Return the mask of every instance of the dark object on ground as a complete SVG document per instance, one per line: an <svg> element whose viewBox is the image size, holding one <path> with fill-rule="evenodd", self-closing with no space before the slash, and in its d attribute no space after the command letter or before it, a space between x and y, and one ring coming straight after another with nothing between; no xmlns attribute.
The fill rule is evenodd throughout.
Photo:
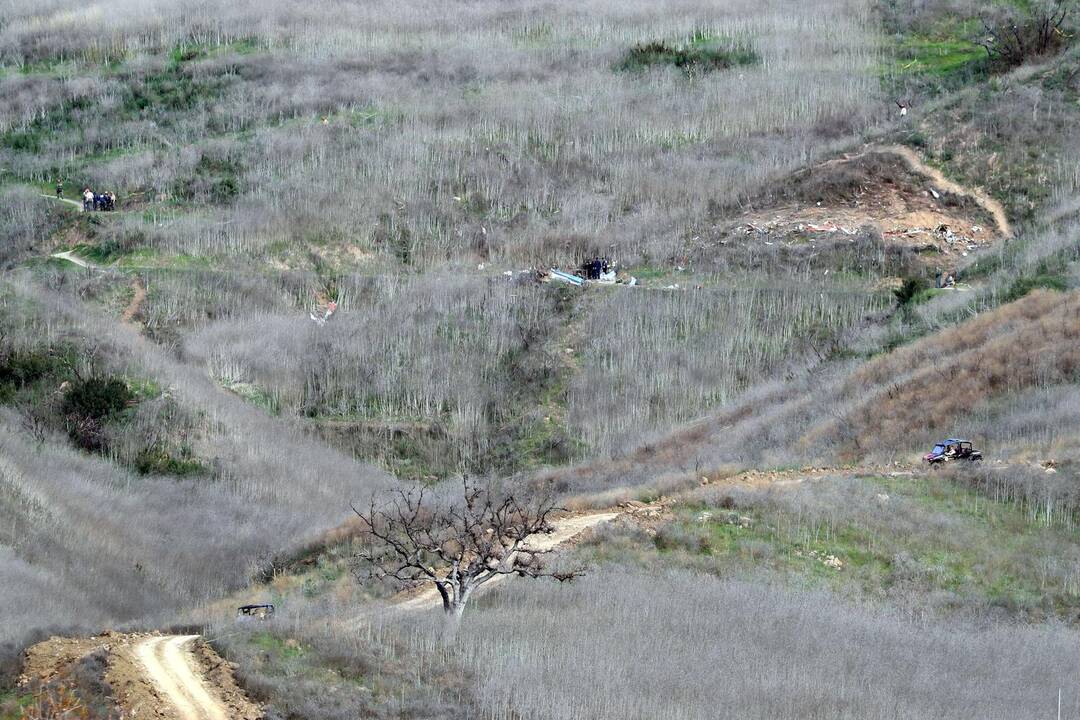
<svg viewBox="0 0 1080 720"><path fill-rule="evenodd" d="M274 614L275 610L274 605L270 604L254 604L241 606L237 609L237 616L239 619L254 618L261 620L265 620Z"/></svg>
<svg viewBox="0 0 1080 720"><path fill-rule="evenodd" d="M954 438L949 438L935 445L931 452L924 456L923 460L932 466L939 465L954 460L967 460L971 462L981 461L982 455L981 451L974 450L970 441Z"/></svg>

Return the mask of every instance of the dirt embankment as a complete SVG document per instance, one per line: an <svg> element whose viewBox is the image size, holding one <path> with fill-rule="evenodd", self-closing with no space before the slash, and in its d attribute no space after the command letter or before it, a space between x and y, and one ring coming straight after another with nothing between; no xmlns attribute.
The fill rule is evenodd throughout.
<svg viewBox="0 0 1080 720"><path fill-rule="evenodd" d="M231 666L219 657L199 636L148 634L107 633L87 638L52 638L30 648L26 655L22 684L30 686L37 682L46 683L60 678L82 658L92 653L105 652L109 658L105 678L124 717L172 720L256 720L262 717L262 709L248 700L233 678Z"/></svg>
<svg viewBox="0 0 1080 720"><path fill-rule="evenodd" d="M943 264L1011 237L1014 232L1003 205L978 188L969 188L946 178L940 170L927 164L913 149L901 146L875 146L855 155L846 155L803 170L778 183L753 203L755 207L740 215L735 224L715 228L699 250L706 255L724 245L738 249L756 245L798 248L825 253L832 242L854 242L869 229L877 233L889 245L918 253L930 253L935 264Z"/></svg>

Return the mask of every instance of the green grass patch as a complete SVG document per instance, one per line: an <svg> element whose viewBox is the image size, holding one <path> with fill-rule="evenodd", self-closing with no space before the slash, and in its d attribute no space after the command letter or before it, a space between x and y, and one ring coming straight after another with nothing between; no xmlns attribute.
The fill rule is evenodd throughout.
<svg viewBox="0 0 1080 720"><path fill-rule="evenodd" d="M283 660L293 660L303 658L305 654L305 650L299 643L287 640L268 632L260 632L252 635L251 640L253 644L265 652L270 653Z"/></svg>
<svg viewBox="0 0 1080 720"><path fill-rule="evenodd" d="M964 76L971 78L984 75L989 69L988 57L985 50L971 41L960 37L948 37L942 38L923 35L915 35L905 39L898 47L893 70L898 75L927 75L942 78Z"/></svg>
<svg viewBox="0 0 1080 720"><path fill-rule="evenodd" d="M696 76L740 66L752 65L760 62L760 57L748 41L699 31L685 41L679 42L657 41L639 44L631 48L615 66L616 70L626 72L638 72L660 67L676 68L689 77Z"/></svg>
<svg viewBox="0 0 1080 720"><path fill-rule="evenodd" d="M934 298L939 296L946 292L945 290L937 288L925 288L915 293L915 294L910 300L910 305L920 305L930 301Z"/></svg>
<svg viewBox="0 0 1080 720"><path fill-rule="evenodd" d="M599 540L581 550L607 562L634 558L641 563L676 564L725 576L758 577L764 574L795 587L824 587L845 595L909 602L934 594L933 606L940 611L992 605L1029 619L1072 618L1080 607L1080 596L1069 574L1056 572L1033 560L1052 552L1068 556L1080 550L1080 539L1071 528L1042 526L1016 505L997 501L938 476L921 477L872 477L849 481L859 485L831 492L826 485L792 488L779 495L734 500L731 507L683 506L652 538L641 534Z"/></svg>
<svg viewBox="0 0 1080 720"><path fill-rule="evenodd" d="M210 475L210 468L194 456L189 446L183 446L177 455L164 448L147 448L137 455L133 464L136 471L143 475L166 475L180 477Z"/></svg>
<svg viewBox="0 0 1080 720"><path fill-rule="evenodd" d="M243 382L222 382L223 387L250 402L264 409L272 415L279 415L281 411L280 403L276 397L255 384Z"/></svg>
<svg viewBox="0 0 1080 720"><path fill-rule="evenodd" d="M1044 269L1032 275L1018 278L1010 285L1003 298L1003 302L1010 302L1020 299L1036 289L1041 288L1064 292L1069 289L1068 279L1064 272L1049 271Z"/></svg>
<svg viewBox="0 0 1080 720"><path fill-rule="evenodd" d="M33 695L15 690L0 692L0 720L20 720L23 716L24 709L30 706L33 702Z"/></svg>

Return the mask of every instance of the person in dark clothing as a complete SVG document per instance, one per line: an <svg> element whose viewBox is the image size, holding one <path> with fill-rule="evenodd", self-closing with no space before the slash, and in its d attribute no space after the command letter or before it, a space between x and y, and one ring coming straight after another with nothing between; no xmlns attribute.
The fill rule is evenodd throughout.
<svg viewBox="0 0 1080 720"><path fill-rule="evenodd" d="M64 186L62 178L58 178L55 185L56 195L57 199L61 199L63 194L63 188Z"/></svg>

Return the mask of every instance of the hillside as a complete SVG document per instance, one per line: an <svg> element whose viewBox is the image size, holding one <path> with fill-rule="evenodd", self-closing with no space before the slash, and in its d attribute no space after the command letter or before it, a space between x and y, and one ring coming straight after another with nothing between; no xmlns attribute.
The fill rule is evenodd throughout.
<svg viewBox="0 0 1080 720"><path fill-rule="evenodd" d="M86 704L92 718L147 707L167 718L221 712L180 707L205 685L247 714L309 718L1046 717L1062 689L1076 687L1080 547L1080 8L1073 2L125 2L106 8L66 0L12 0L0 18L0 719L49 716L41 704L56 695ZM366 577L358 564L378 538L356 515L422 487L431 503L452 497L463 482L559 509L543 552L566 584L519 579L484 590L451 633L411 584ZM985 459L931 470L920 459L938 440L970 438ZM236 605L274 603L273 620L237 622ZM613 273L589 282L559 282L601 257ZM433 573L451 572L445 544L425 558ZM1080 712L1080 696L1066 689L1062 717Z"/></svg>

